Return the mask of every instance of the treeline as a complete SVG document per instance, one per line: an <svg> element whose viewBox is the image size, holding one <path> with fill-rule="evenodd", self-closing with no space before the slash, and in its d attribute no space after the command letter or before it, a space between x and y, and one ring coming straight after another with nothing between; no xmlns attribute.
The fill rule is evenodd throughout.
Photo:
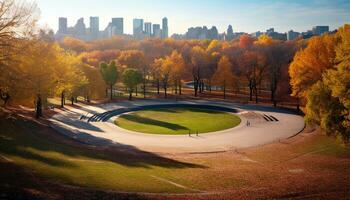
<svg viewBox="0 0 350 200"><path fill-rule="evenodd" d="M143 89L145 95L148 83L154 85L159 93L160 90L164 91L164 97L167 98L167 92L171 87L175 92L175 94L181 94L182 89L184 82L193 81L194 91L194 97L206 90L211 91L213 85L218 86L223 89L223 98L226 98L227 90L231 93L239 93L243 91L248 90L250 101L254 101L259 102L259 97L262 90L269 90L271 95L270 100L276 105L278 100L289 96L291 90L289 84L288 67L296 51L305 46L305 40L287 42L274 40L265 35L262 36L257 39L252 38L248 35L244 35L239 39L231 41L205 40L176 40L168 39L164 40L152 39L140 41L120 38L118 37L90 42L86 42L72 38L66 38L59 44L67 50L75 52L84 64L98 68L102 62L108 63L114 61L118 69L120 77L119 81L123 82L122 74L124 69L131 68L136 70L141 73L142 77L140 83Z"/></svg>
<svg viewBox="0 0 350 200"><path fill-rule="evenodd" d="M340 28L336 34L332 35L325 35L321 37L314 37L309 40L307 48L297 52L291 65L289 71L291 78L291 83L293 91L292 95L301 98L307 103L304 111L306 115L306 120L310 123L317 124L330 135L337 135L341 136L343 140L348 141L350 138L350 25L345 25Z"/></svg>

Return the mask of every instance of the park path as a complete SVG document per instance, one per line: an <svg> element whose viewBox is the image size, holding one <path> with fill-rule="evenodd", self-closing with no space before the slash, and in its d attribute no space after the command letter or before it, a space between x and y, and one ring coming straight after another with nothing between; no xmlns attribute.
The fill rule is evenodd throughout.
<svg viewBox="0 0 350 200"><path fill-rule="evenodd" d="M70 107L67 111L61 112L55 115L51 118L51 126L62 134L88 144L105 146L108 145L115 145L128 148L134 148L145 151L163 153L200 153L225 151L258 146L270 143L291 137L302 131L305 126L304 119L300 116L287 111L269 107L250 105L244 105L221 102L215 102L203 100L189 101L170 101L148 100L141 100L139 101L103 104L96 106L80 105L82 108L74 108ZM241 117L242 121L240 125L234 128L217 132L205 134L200 134L198 137L194 135L176 135L168 136L137 133L119 128L113 122L116 117L111 117L108 121L104 122L99 121L95 122L87 122L90 118L97 114L101 114L119 109L153 105L163 105L165 104L184 104L207 105L236 109L237 115ZM248 119L252 124L247 128L246 123Z"/></svg>

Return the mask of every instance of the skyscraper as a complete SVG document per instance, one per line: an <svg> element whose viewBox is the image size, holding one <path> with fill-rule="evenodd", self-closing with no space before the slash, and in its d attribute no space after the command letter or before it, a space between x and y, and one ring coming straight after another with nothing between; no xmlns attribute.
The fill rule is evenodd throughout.
<svg viewBox="0 0 350 200"><path fill-rule="evenodd" d="M133 19L133 36L138 39L141 39L143 31L143 19Z"/></svg>
<svg viewBox="0 0 350 200"><path fill-rule="evenodd" d="M329 32L329 26L317 26L313 27L312 31L314 35L321 35L325 33Z"/></svg>
<svg viewBox="0 0 350 200"><path fill-rule="evenodd" d="M97 39L99 34L99 17L90 17L90 36L92 40Z"/></svg>
<svg viewBox="0 0 350 200"><path fill-rule="evenodd" d="M151 37L152 35L152 23L148 22L144 24L145 26L145 32L147 36L147 37Z"/></svg>
<svg viewBox="0 0 350 200"><path fill-rule="evenodd" d="M114 30L113 33L114 31L113 35L123 35L124 33L124 25L123 20L124 22L123 18L112 18L112 24L111 24Z"/></svg>
<svg viewBox="0 0 350 200"><path fill-rule="evenodd" d="M87 39L85 38L86 36L86 27L84 22L84 18L80 18L77 22L74 28L75 36L81 39Z"/></svg>
<svg viewBox="0 0 350 200"><path fill-rule="evenodd" d="M67 18L60 17L59 20L59 26L58 33L63 34L67 34L68 31Z"/></svg>
<svg viewBox="0 0 350 200"><path fill-rule="evenodd" d="M229 41L233 39L234 37L233 29L231 25L229 25L227 30L226 39L227 40Z"/></svg>
<svg viewBox="0 0 350 200"><path fill-rule="evenodd" d="M162 31L159 24L153 24L153 37L157 38L161 38L162 34Z"/></svg>
<svg viewBox="0 0 350 200"><path fill-rule="evenodd" d="M292 30L291 30L287 32L287 40L290 40L288 41L293 40L299 37L300 35L300 33L296 32L295 32Z"/></svg>
<svg viewBox="0 0 350 200"><path fill-rule="evenodd" d="M168 34L169 30L168 29L168 20L165 16L162 20L162 38L168 38Z"/></svg>

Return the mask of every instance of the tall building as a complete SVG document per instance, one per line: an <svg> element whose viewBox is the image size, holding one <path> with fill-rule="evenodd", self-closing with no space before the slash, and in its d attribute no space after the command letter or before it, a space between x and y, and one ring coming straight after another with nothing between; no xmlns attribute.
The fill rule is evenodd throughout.
<svg viewBox="0 0 350 200"><path fill-rule="evenodd" d="M314 27L313 27L312 31L314 35L321 35L325 33L328 33L329 31L329 26L316 26Z"/></svg>
<svg viewBox="0 0 350 200"><path fill-rule="evenodd" d="M229 41L233 39L234 38L234 34L233 29L231 25L229 25L227 30L226 39L227 40Z"/></svg>
<svg viewBox="0 0 350 200"><path fill-rule="evenodd" d="M161 38L162 34L162 31L160 27L160 24L153 24L153 37L157 38Z"/></svg>
<svg viewBox="0 0 350 200"><path fill-rule="evenodd" d="M124 33L124 22L123 18L112 18L112 22L111 24L114 29L114 34L112 35L123 35Z"/></svg>
<svg viewBox="0 0 350 200"><path fill-rule="evenodd" d="M152 23L148 22L147 22L143 25L145 25L145 30L144 28L145 32L145 33L147 37L151 37L152 35Z"/></svg>
<svg viewBox="0 0 350 200"><path fill-rule="evenodd" d="M210 39L218 39L219 34L217 29L216 26L212 26L212 28L208 30L207 38Z"/></svg>
<svg viewBox="0 0 350 200"><path fill-rule="evenodd" d="M90 17L90 39L92 39L93 40L98 38L99 34L99 17Z"/></svg>
<svg viewBox="0 0 350 200"><path fill-rule="evenodd" d="M290 40L288 41L293 40L299 37L300 35L300 33L299 32L295 32L292 30L291 30L287 32L287 40Z"/></svg>
<svg viewBox="0 0 350 200"><path fill-rule="evenodd" d="M138 39L142 39L141 38L143 34L143 19L133 19L133 36Z"/></svg>
<svg viewBox="0 0 350 200"><path fill-rule="evenodd" d="M86 27L84 22L84 18L80 18L77 22L74 28L74 32L75 32L74 34L77 38L82 39L86 39Z"/></svg>
<svg viewBox="0 0 350 200"><path fill-rule="evenodd" d="M60 17L59 20L59 26L58 33L63 34L67 34L68 30L67 18Z"/></svg>
<svg viewBox="0 0 350 200"><path fill-rule="evenodd" d="M168 33L169 35L168 31L169 33L168 26L168 20L165 16L162 20L162 38L168 38Z"/></svg>

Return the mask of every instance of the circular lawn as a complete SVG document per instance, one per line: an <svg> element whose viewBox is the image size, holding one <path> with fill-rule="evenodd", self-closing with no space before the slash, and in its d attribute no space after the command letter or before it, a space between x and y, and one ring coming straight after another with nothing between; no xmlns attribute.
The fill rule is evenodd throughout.
<svg viewBox="0 0 350 200"><path fill-rule="evenodd" d="M220 111L198 108L188 108L190 107L183 108L175 107L173 108L163 108L142 110L121 115L116 119L115 124L120 127L129 130L137 132L153 134L174 135L184 135L189 133L194 134L208 133L232 128L240 124L241 121L239 117L231 113Z"/></svg>

